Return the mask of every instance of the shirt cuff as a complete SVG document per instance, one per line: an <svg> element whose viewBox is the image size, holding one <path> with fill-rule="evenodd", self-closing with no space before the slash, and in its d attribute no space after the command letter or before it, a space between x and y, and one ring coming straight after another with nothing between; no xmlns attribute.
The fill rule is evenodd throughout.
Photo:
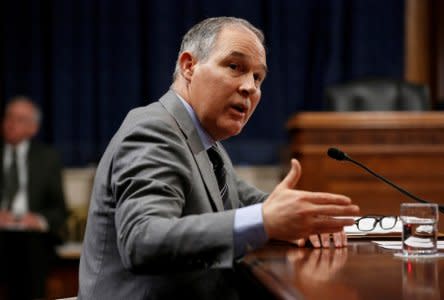
<svg viewBox="0 0 444 300"><path fill-rule="evenodd" d="M256 249L264 245L268 239L263 223L262 207L262 203L253 205L237 209L235 213L234 224L234 252L235 258L239 258L249 251Z"/></svg>

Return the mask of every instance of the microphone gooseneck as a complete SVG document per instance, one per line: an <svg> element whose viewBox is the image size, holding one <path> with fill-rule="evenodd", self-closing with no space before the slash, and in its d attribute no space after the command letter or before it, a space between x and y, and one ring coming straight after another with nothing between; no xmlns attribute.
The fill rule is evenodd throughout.
<svg viewBox="0 0 444 300"><path fill-rule="evenodd" d="M376 173L366 166L359 162L353 159L344 152L336 148L329 148L327 152L328 156L336 160L343 161L349 161L354 164L362 168L374 176L391 186L400 192L418 202L427 204L431 202L422 199L414 195L395 184L390 181L382 176ZM438 204L439 211L444 214L444 206Z"/></svg>

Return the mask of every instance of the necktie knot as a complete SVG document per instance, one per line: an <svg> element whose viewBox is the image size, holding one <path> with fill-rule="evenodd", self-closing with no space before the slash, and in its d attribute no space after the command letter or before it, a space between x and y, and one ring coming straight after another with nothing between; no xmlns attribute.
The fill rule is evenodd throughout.
<svg viewBox="0 0 444 300"><path fill-rule="evenodd" d="M213 145L212 147L207 150L208 155L215 171L223 167L223 162L218 150L217 148L218 147Z"/></svg>

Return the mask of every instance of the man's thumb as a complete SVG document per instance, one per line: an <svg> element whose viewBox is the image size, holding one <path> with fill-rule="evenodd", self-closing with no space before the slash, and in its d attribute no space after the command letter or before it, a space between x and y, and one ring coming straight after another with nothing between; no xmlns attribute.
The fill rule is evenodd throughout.
<svg viewBox="0 0 444 300"><path fill-rule="evenodd" d="M286 177L282 180L283 181L279 184L286 188L294 188L299 180L301 175L301 166L298 160L294 159L291 159L291 168Z"/></svg>

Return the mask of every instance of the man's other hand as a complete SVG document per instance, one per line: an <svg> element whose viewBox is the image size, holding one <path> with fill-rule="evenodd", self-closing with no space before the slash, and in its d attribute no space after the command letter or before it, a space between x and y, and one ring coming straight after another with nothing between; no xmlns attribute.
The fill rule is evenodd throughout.
<svg viewBox="0 0 444 300"><path fill-rule="evenodd" d="M332 245L337 248L343 247L347 246L347 237L344 231L339 231L341 232L331 233L333 234L327 233L310 235L308 238L303 238L295 240L294 243L301 247L307 246L307 244L309 241L314 248L328 248Z"/></svg>
<svg viewBox="0 0 444 300"><path fill-rule="evenodd" d="M296 159L291 159L291 169L285 178L275 188L263 205L263 216L265 229L267 234L270 239L274 239L292 241L312 235L327 233L341 232L344 226L355 224L353 218L335 218L335 216L354 216L359 214L359 207L352 204L350 198L343 195L336 194L304 191L294 189L301 175L301 167L299 163Z"/></svg>

